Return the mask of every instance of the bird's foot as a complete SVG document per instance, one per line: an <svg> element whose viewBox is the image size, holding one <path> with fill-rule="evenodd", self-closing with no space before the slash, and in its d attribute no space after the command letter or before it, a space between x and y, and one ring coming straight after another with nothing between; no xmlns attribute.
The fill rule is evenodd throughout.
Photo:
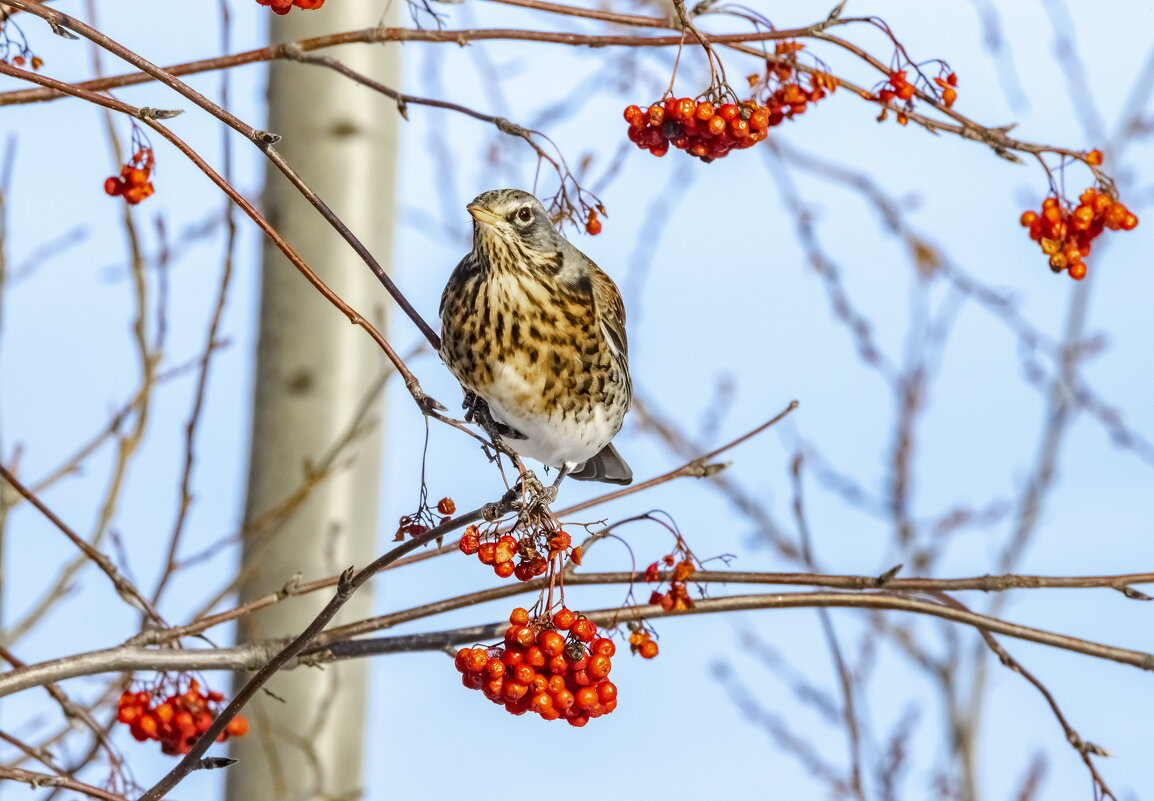
<svg viewBox="0 0 1154 801"><path fill-rule="evenodd" d="M504 449L503 440L512 440L527 439L524 434L494 419L486 402L475 393L467 390L463 406L466 410L465 421L471 423L477 423L487 434L499 450Z"/></svg>
<svg viewBox="0 0 1154 801"><path fill-rule="evenodd" d="M542 510L547 510L556 498L557 494L557 483L547 486L543 485L533 472L527 470L520 475L515 489L520 492L523 500L522 509L520 515L523 519L527 519L538 514Z"/></svg>

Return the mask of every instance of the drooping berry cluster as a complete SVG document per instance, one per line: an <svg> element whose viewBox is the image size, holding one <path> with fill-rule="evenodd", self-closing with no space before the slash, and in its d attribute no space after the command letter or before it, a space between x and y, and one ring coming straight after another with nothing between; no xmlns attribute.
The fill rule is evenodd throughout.
<svg viewBox="0 0 1154 801"><path fill-rule="evenodd" d="M731 150L748 148L767 137L768 111L750 100L740 106L730 103L717 107L709 101L697 102L689 98L669 98L663 103L654 103L643 110L638 105L629 105L624 112L625 120L629 123L628 138L638 146L659 157L664 156L671 145L707 162L726 156Z"/></svg>
<svg viewBox="0 0 1154 801"><path fill-rule="evenodd" d="M171 755L187 754L200 736L210 727L216 715L217 707L223 700L223 696L216 691L202 692L197 681L193 678L185 692L169 694L164 700L154 704L159 695L148 691L123 692L118 701L117 720L128 726L132 735L137 741L158 740L163 753ZM230 721L216 741L221 742L232 736L242 736L248 732L248 721L238 715Z"/></svg>
<svg viewBox="0 0 1154 801"><path fill-rule="evenodd" d="M673 554L665 555L660 562L654 562L648 566L645 572L645 582L652 583L661 581L660 564L673 569L669 584L669 589L663 593L658 590L653 590L648 603L659 605L666 611L681 611L693 608L694 603L688 592L686 582L695 574L695 567L689 555L684 555L679 562Z"/></svg>
<svg viewBox="0 0 1154 801"><path fill-rule="evenodd" d="M899 124L904 125L908 123L907 112L913 109L913 101L917 93L917 86L907 78L907 70L895 70L889 73L887 81L873 94L863 95L868 100L874 100L885 106L878 118L879 122L885 120L891 103L896 100L901 102L896 119ZM932 81L940 91L940 99L947 108L952 107L958 97L957 89L958 81L956 73L950 72L942 76L933 77ZM924 84L928 91L933 91L928 81ZM924 82L925 78L919 71L918 75Z"/></svg>
<svg viewBox="0 0 1154 801"><path fill-rule="evenodd" d="M120 176L111 176L105 180L104 189L109 196L120 196L130 205L135 205L152 195L155 191L150 179L151 173L154 166L154 157L151 147L139 147L127 163L122 166Z"/></svg>
<svg viewBox="0 0 1154 801"><path fill-rule="evenodd" d="M645 107L630 105L623 111L628 127L628 138L640 148L648 150L655 156L665 156L671 145L706 162L728 155L732 150L749 148L768 137L768 129L805 112L808 104L817 102L836 89L836 80L824 72L811 72L808 89L802 88L796 64L797 54L804 46L794 42L782 42L777 45L775 57L767 61L765 75L749 75L750 88L759 88L750 99L732 103L671 97ZM715 87L707 94L716 101L724 94L734 97L732 90Z"/></svg>
<svg viewBox="0 0 1154 801"><path fill-rule="evenodd" d="M448 522L456 510L455 502L449 497L444 497L438 501L435 508L440 517L435 516L432 510L422 501L417 512L411 515L404 515L399 518L398 527L394 537L394 541L403 541L406 537L415 538L428 532L432 527Z"/></svg>
<svg viewBox="0 0 1154 801"><path fill-rule="evenodd" d="M279 15L286 15L294 5L303 10L313 10L318 9L323 6L325 0L257 0L258 4L271 7L272 11Z"/></svg>
<svg viewBox="0 0 1154 801"><path fill-rule="evenodd" d="M1080 196L1078 205L1072 209L1056 197L1047 197L1043 202L1041 212L1025 211L1020 218L1021 225L1029 229L1030 238L1038 243L1048 257L1051 268L1056 274L1067 270L1072 279L1079 280L1085 277L1087 269L1083 259L1090 254L1092 241L1105 230L1131 230L1138 225L1138 218L1122 204L1106 193L1088 187ZM1092 151L1086 159L1093 164L1096 151ZM1102 159L1098 153L1097 164Z"/></svg>
<svg viewBox="0 0 1154 801"><path fill-rule="evenodd" d="M23 67L27 62L33 71L38 71L43 65L43 60L37 56L26 57L18 54L9 58L0 58L0 60L10 64L16 67Z"/></svg>
<svg viewBox="0 0 1154 801"><path fill-rule="evenodd" d="M659 651L658 644L652 639L649 631L639 626L634 628L629 638L629 643L633 654L639 655L645 659L653 659L658 655Z"/></svg>
<svg viewBox="0 0 1154 801"><path fill-rule="evenodd" d="M532 620L526 608L516 608L510 615L503 646L463 648L456 654L455 665L462 675L464 687L482 691L485 697L517 716L531 711L546 720L565 720L574 727L585 726L589 720L614 711L617 705L617 686L608 679L616 646L611 640L598 636L597 624L563 607L550 618Z"/></svg>
<svg viewBox="0 0 1154 801"><path fill-rule="evenodd" d="M43 66L43 60L32 52L27 39L21 28L6 13L0 17L0 62L21 68L29 64L32 70L37 71Z"/></svg>
<svg viewBox="0 0 1154 801"><path fill-rule="evenodd" d="M470 525L465 530L458 545L459 550L466 555L476 555L481 563L492 567L497 576L503 578L514 576L521 581L527 581L546 573L553 560L562 560L567 556L577 564L581 564L581 547L573 547L570 535L562 530L543 529L526 531L519 539L509 534L497 535L496 530L484 534L476 525Z"/></svg>

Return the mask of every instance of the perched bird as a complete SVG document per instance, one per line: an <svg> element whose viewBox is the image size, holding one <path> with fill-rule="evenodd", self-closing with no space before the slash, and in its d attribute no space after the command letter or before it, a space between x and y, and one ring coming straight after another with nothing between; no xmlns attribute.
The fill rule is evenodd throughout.
<svg viewBox="0 0 1154 801"><path fill-rule="evenodd" d="M631 403L624 310L619 291L611 279L554 228L543 205L532 195L521 190L505 189L483 192L466 207L474 219L473 247L453 271L441 299L442 340L440 356L467 392L484 401L507 446L519 454L557 468L576 479L629 485L633 472L611 444Z"/></svg>

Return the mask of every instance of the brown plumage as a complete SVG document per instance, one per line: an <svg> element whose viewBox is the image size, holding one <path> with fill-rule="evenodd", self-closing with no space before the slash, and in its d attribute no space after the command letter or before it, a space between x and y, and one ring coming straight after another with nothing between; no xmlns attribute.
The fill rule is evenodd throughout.
<svg viewBox="0 0 1154 801"><path fill-rule="evenodd" d="M505 443L519 454L558 468L565 467L574 478L623 484L631 483L632 473L611 443L631 402L624 309L618 290L610 278L554 229L542 204L528 192L508 189L484 192L467 207L474 219L473 249L453 271L441 300L442 337L441 356L463 387L485 401L495 422L510 429Z"/></svg>

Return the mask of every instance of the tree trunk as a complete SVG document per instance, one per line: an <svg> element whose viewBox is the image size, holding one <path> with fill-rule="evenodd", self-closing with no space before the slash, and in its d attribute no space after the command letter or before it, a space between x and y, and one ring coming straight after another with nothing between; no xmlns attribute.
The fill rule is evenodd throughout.
<svg viewBox="0 0 1154 801"><path fill-rule="evenodd" d="M240 601L279 589L296 575L308 580L366 564L375 554L383 440L383 393L365 405L388 365L379 350L302 279L275 248L266 244L263 255L259 342L256 365L250 466ZM268 130L283 136L278 148L386 267L391 257L398 116L393 103L325 68L282 61L270 65ZM240 762L227 771L229 801L293 801L297 799L350 799L360 796L367 685L366 663L355 661L318 670L301 669L279 674L246 710L251 733L231 742L230 754ZM263 205L272 222L318 274L357 310L382 327L388 297L363 263L274 168L268 168ZM338 0L315 12L296 9L282 18L271 15L271 41L292 40L358 28L378 20L383 5L366 0ZM327 591L287 600L243 621L237 635L240 640L296 635L329 598ZM400 46L359 45L327 53L387 84L399 85ZM340 446L329 473L286 515L285 503L307 483L309 471L325 464ZM370 615L370 594L363 589L344 607L342 620Z"/></svg>

